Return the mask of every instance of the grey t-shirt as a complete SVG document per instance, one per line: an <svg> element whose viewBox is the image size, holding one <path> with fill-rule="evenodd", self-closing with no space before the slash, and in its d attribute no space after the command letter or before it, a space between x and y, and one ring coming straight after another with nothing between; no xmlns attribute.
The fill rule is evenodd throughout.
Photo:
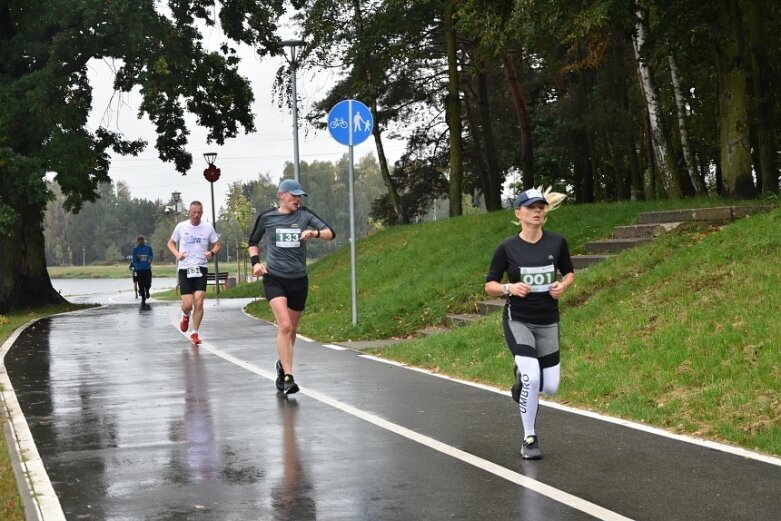
<svg viewBox="0 0 781 521"><path fill-rule="evenodd" d="M301 206L293 213L281 213L277 208L266 211L259 216L250 234L248 242L249 246L258 246L263 237L266 236L266 262L268 273L281 278L298 278L306 276L306 241L300 241L300 236L303 231L309 228L317 230L329 229L335 235L334 230L318 216L308 208Z"/></svg>

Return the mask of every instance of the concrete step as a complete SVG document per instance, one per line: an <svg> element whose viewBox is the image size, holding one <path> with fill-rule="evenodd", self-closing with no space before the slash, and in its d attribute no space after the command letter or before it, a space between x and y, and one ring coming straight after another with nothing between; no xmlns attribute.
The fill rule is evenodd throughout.
<svg viewBox="0 0 781 521"><path fill-rule="evenodd" d="M611 254L603 254L595 255L587 254L585 255L575 255L571 256L573 264L576 270L586 269L589 266L602 262L615 256Z"/></svg>
<svg viewBox="0 0 781 521"><path fill-rule="evenodd" d="M477 305L478 310L481 315L485 315L490 314L496 312L501 312L504 308L505 303L505 299L492 299L494 300L479 301Z"/></svg>
<svg viewBox="0 0 781 521"><path fill-rule="evenodd" d="M671 230L682 224L681 222L671 222L667 223L659 223L641 224L625 226L615 226L613 232L613 239L619 239L649 237L657 237L663 233Z"/></svg>
<svg viewBox="0 0 781 521"><path fill-rule="evenodd" d="M432 336L438 334L449 331L448 327L436 326L430 326L416 331L417 336L422 337Z"/></svg>
<svg viewBox="0 0 781 521"><path fill-rule="evenodd" d="M705 208L687 209L647 212L642 212L638 217L638 224L642 224L676 222L702 222L714 224L722 224L733 220L751 215L767 212L773 209L773 206L766 205L764 206L729 206Z"/></svg>
<svg viewBox="0 0 781 521"><path fill-rule="evenodd" d="M646 244L654 241L655 237L637 237L639 238L612 239L593 241L588 242L585 247L586 251L590 254L614 254L629 249L633 248L639 245Z"/></svg>
<svg viewBox="0 0 781 521"><path fill-rule="evenodd" d="M485 316L480 314L474 313L469 313L467 314L463 314L447 315L445 318L445 325L448 327L457 327L469 324L474 322L484 317Z"/></svg>

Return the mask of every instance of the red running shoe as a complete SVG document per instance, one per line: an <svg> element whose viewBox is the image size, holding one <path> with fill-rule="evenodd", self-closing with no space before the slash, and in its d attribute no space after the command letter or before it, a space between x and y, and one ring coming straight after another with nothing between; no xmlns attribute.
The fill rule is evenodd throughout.
<svg viewBox="0 0 781 521"><path fill-rule="evenodd" d="M197 345L201 343L202 342L200 338L199 337L198 333L193 333L190 337L192 343Z"/></svg>
<svg viewBox="0 0 781 521"><path fill-rule="evenodd" d="M180 328L182 332L186 332L188 330L189 324L189 319L190 319L189 315L184 315L181 320L180 324Z"/></svg>

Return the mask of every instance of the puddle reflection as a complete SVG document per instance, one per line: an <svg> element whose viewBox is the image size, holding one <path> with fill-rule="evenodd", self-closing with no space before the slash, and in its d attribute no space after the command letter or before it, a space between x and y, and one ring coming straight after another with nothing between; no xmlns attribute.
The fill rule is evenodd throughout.
<svg viewBox="0 0 781 521"><path fill-rule="evenodd" d="M182 350L182 365L185 376L185 406L183 418L171 424L170 439L184 444L183 450L176 449L172 452L169 479L174 482L184 482L191 483L219 479L222 467L222 462L216 441L213 417L209 401L208 384L202 358L198 348Z"/></svg>
<svg viewBox="0 0 781 521"><path fill-rule="evenodd" d="M283 475L279 484L272 489L272 497L273 519L283 521L300 521L313 520L317 519L316 506L311 478L301 461L296 433L296 420L299 403L279 394L278 401L278 409L281 416L283 425L282 438Z"/></svg>

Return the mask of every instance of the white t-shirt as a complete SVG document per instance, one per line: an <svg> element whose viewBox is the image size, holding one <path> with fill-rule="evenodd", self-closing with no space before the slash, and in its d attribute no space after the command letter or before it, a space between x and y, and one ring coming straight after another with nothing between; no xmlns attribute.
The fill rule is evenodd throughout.
<svg viewBox="0 0 781 521"><path fill-rule="evenodd" d="M185 258L178 262L178 269L180 270L192 267L208 267L208 262L206 257L206 253L210 244L215 244L219 239L219 237L211 224L201 221L200 225L194 226L188 220L179 223L175 228L171 237L178 245L178 251L185 254Z"/></svg>

